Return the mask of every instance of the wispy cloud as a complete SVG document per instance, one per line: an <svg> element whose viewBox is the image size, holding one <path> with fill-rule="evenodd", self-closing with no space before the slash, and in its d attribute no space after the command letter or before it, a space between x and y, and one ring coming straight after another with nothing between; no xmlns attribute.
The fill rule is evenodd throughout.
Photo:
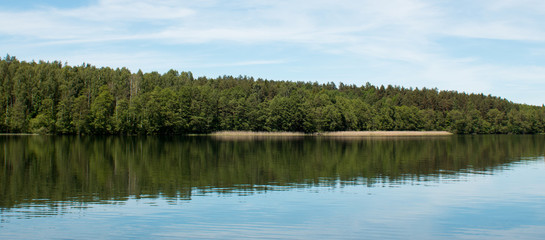
<svg viewBox="0 0 545 240"><path fill-rule="evenodd" d="M288 62L284 60L254 60L252 61L245 61L237 62L221 63L211 64L195 65L192 67L199 68L220 67L224 67L245 66L261 65L282 64Z"/></svg>
<svg viewBox="0 0 545 240"><path fill-rule="evenodd" d="M319 55L323 58L336 57L354 59L354 65L376 66L384 71L381 75L369 76L374 79L381 79L386 84L399 82L404 85L433 87L468 91L505 92L513 82L523 85L539 84L545 65L542 61L533 61L533 65L507 66L468 52L454 56L450 52L450 46L438 40L448 38L502 41L538 44L532 48L545 48L544 2L531 0L500 0L441 2L425 0L397 0L385 1L363 0L343 0L339 1L319 0L311 2L299 0L286 1L247 0L225 1L214 0L196 1L157 0L100 0L75 8L61 8L54 6L38 7L17 11L0 9L3 22L0 26L0 42L10 54L39 52L45 49L59 52L59 56L77 59L81 56L116 55L109 58L97 57L95 64L106 64L123 65L123 61L130 61L133 65L158 66L150 61L160 61L164 67L175 67L168 62L180 62L181 57L175 55L169 48L184 48L183 54L203 51L211 52L210 48L218 48L211 56L192 56L200 60L196 62L187 61L187 66L202 67L280 65L288 73L294 63L303 61L302 51ZM271 45L303 50L299 53L282 51L283 55L276 55L273 49L260 56L251 56L245 49L257 46L267 46ZM319 58L308 62L306 68L318 75L325 70L311 67ZM115 48L116 43L133 47L131 52ZM131 56L151 55L147 62L145 58L131 61ZM274 59L293 59L290 63ZM352 72L352 76L360 76L358 72ZM514 93L506 97L522 95ZM227 60L230 56L237 60ZM536 58L542 55L532 54Z"/></svg>
<svg viewBox="0 0 545 240"><path fill-rule="evenodd" d="M96 5L92 5L75 9L67 9L69 10L52 8L42 10L59 16L94 22L106 22L110 24L114 21L129 22L138 22L154 20L172 20L185 18L195 13L193 10L184 7L175 1L161 0L142 0L138 1L122 0L99 0Z"/></svg>

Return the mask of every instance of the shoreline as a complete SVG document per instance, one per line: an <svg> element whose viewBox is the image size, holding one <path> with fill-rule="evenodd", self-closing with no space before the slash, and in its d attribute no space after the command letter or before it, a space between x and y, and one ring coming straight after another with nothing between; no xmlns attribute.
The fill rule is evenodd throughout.
<svg viewBox="0 0 545 240"><path fill-rule="evenodd" d="M185 136L208 136L222 138L243 138L266 137L323 137L346 138L369 137L428 137L451 136L456 134L445 131L346 131L324 132L311 133L297 132L266 132L244 131L219 131L206 134L188 134ZM44 135L33 133L0 133L0 136L44 136Z"/></svg>
<svg viewBox="0 0 545 240"><path fill-rule="evenodd" d="M348 131L326 132L313 133L293 132L263 132L241 131L220 131L208 134L204 134L209 136L218 137L305 137L309 136L324 137L339 137L343 138L360 137L415 137L450 136L455 134L445 131Z"/></svg>
<svg viewBox="0 0 545 240"><path fill-rule="evenodd" d="M26 136L39 135L41 134L33 133L0 133L0 136Z"/></svg>

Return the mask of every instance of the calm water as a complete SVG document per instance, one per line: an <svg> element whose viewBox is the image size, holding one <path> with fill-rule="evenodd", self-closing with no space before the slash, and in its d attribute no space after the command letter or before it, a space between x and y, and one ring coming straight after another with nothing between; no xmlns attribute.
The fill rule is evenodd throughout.
<svg viewBox="0 0 545 240"><path fill-rule="evenodd" d="M193 238L238 239L242 238L335 239L541 239L545 239L545 136L461 136L430 138L339 139L307 138L216 139L209 137L57 137L35 136L0 136L0 239L56 239Z"/></svg>

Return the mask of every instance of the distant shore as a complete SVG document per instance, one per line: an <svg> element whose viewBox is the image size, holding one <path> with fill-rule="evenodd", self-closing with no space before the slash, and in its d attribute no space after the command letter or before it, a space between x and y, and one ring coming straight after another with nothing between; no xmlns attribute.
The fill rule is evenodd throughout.
<svg viewBox="0 0 545 240"><path fill-rule="evenodd" d="M0 133L0 136L19 136L34 135L38 135L40 134L32 133Z"/></svg>
<svg viewBox="0 0 545 240"><path fill-rule="evenodd" d="M189 136L208 136L224 138L242 138L265 137L306 137L310 136L321 137L336 137L340 138L363 137L417 137L450 136L454 134L446 131L347 131L325 132L312 133L296 132L265 132L243 131L220 131L207 134L189 134ZM19 136L32 135L36 136L41 135L34 133L0 133L0 136Z"/></svg>
<svg viewBox="0 0 545 240"><path fill-rule="evenodd" d="M294 132L263 132L241 131L221 131L209 134L210 136L219 137L302 137L306 136L333 137L340 137L344 138L357 137L408 137L431 136L449 136L454 134L446 131L349 131L327 132L312 133Z"/></svg>

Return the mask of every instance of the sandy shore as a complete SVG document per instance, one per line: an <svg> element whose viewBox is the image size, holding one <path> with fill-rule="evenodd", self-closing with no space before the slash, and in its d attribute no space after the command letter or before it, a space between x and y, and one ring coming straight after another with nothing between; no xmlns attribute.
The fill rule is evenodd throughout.
<svg viewBox="0 0 545 240"><path fill-rule="evenodd" d="M338 137L342 138L359 137L409 137L432 136L449 136L454 134L446 131L350 131L328 132L315 133L291 132L262 132L240 131L221 131L219 132L211 133L210 136L222 138L241 138L264 137L303 137L307 136L328 137Z"/></svg>

